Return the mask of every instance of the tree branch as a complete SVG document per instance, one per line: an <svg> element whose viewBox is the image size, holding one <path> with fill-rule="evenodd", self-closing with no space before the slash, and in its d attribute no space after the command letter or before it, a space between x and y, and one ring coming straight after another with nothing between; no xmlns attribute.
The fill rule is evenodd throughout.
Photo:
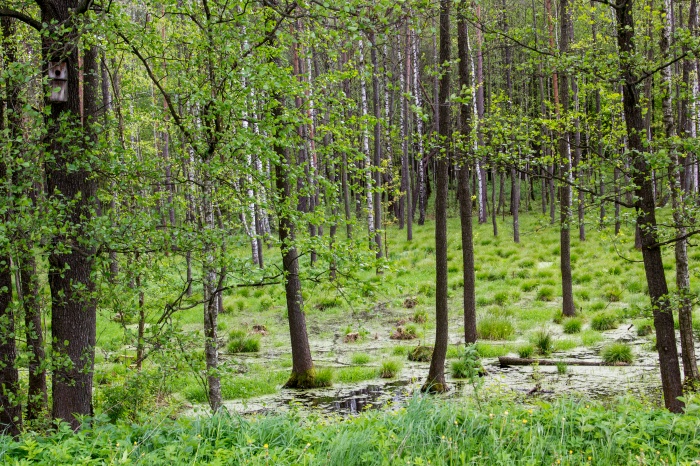
<svg viewBox="0 0 700 466"><path fill-rule="evenodd" d="M28 25L33 28L39 32L43 31L42 30L42 24L38 21L28 15L22 13L18 11L12 10L8 8L0 8L0 16L5 17L11 17L16 19Z"/></svg>

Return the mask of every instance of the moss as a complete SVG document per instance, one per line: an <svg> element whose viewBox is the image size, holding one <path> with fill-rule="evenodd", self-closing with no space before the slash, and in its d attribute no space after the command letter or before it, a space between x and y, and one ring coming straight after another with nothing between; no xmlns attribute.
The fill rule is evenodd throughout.
<svg viewBox="0 0 700 466"><path fill-rule="evenodd" d="M293 371L288 381L284 384L283 388L304 389L327 387L331 385L330 381L325 377L317 377L316 370L313 368L307 371L299 373Z"/></svg>
<svg viewBox="0 0 700 466"><path fill-rule="evenodd" d="M425 346L418 346L410 352L409 351L408 358L409 361L420 362L428 362L432 359L433 347Z"/></svg>
<svg viewBox="0 0 700 466"><path fill-rule="evenodd" d="M449 388L446 383L433 379L428 379L425 383L421 388L421 392L434 393L443 393L448 392Z"/></svg>

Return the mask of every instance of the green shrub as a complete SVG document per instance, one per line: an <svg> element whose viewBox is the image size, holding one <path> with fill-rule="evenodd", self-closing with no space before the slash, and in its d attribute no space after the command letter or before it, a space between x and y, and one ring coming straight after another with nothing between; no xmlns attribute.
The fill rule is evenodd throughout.
<svg viewBox="0 0 700 466"><path fill-rule="evenodd" d="M402 366L400 361L390 359L383 361L381 365L379 370L379 374L381 378L392 378L397 376L401 370Z"/></svg>
<svg viewBox="0 0 700 466"><path fill-rule="evenodd" d="M604 362L610 364L621 363L630 364L633 360L632 348L627 343L616 342L618 343L613 343L606 346L601 350L601 356Z"/></svg>
<svg viewBox="0 0 700 466"><path fill-rule="evenodd" d="M451 367L451 371L454 378L467 378L472 379L484 373L484 370L480 360L479 354L474 344L470 344L463 348L462 347L460 358L452 362Z"/></svg>
<svg viewBox="0 0 700 466"><path fill-rule="evenodd" d="M365 353L353 353L351 356L351 360L352 364L359 365L367 364L370 360L371 359L369 355Z"/></svg>
<svg viewBox="0 0 700 466"><path fill-rule="evenodd" d="M573 317L566 319L563 323L563 330L565 334L576 334L581 332L582 326L582 320L579 318Z"/></svg>
<svg viewBox="0 0 700 466"><path fill-rule="evenodd" d="M392 355L397 356L404 356L409 353L409 348L406 346L394 346L391 351Z"/></svg>
<svg viewBox="0 0 700 466"><path fill-rule="evenodd" d="M560 324L562 323L564 318L563 314L560 310L556 310L553 315L552 321L556 324Z"/></svg>
<svg viewBox="0 0 700 466"><path fill-rule="evenodd" d="M591 323L591 327L593 330L602 331L616 329L618 326L618 321L617 317L614 313L610 312L602 312L597 314L592 318Z"/></svg>
<svg viewBox="0 0 700 466"><path fill-rule="evenodd" d="M510 319L508 319L497 317L488 316L481 319L477 322L477 334L478 338L489 340L502 340L507 339L513 335L514 331L513 325Z"/></svg>

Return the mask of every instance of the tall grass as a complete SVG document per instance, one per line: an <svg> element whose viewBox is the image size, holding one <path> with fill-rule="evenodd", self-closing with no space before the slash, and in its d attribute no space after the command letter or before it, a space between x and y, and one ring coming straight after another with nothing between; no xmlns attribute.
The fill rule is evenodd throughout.
<svg viewBox="0 0 700 466"><path fill-rule="evenodd" d="M691 404L687 414L677 415L651 408L632 399L619 400L613 404L563 399L553 403L521 404L500 400L487 400L480 406L469 400L457 404L428 397L415 397L404 407L394 411L375 411L344 419L313 413L303 414L294 410L284 414L246 418L222 412L214 416L174 421L165 416L148 424L107 424L97 418L76 435L65 424L51 434L26 433L16 441L8 437L0 437L0 457L8 464L130 464L154 466L180 464L336 465L342 466L391 464L432 465L480 464L487 465L576 464L616 465L621 464L692 464L700 455L700 406Z"/></svg>

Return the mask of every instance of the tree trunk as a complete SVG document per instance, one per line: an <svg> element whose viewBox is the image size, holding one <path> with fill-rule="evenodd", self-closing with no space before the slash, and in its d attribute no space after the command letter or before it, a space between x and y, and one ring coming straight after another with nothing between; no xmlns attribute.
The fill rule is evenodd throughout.
<svg viewBox="0 0 700 466"><path fill-rule="evenodd" d="M311 388L316 385L315 372L311 355L306 326L299 269L298 255L295 244L295 224L291 211L291 185L287 168L293 165L288 149L283 146L278 135L275 140L275 149L278 159L275 164L276 186L280 210L278 215L279 221L279 234L285 280L285 290L292 351L292 372L290 378L285 384L285 388ZM273 111L278 119L281 115L281 101L278 97L279 104Z"/></svg>
<svg viewBox="0 0 700 466"><path fill-rule="evenodd" d="M374 240L376 244L376 259L383 257L381 230L382 226L382 171L381 130L381 111L379 81L379 71L374 33L370 32L369 38L371 46L370 54L372 65L373 108L375 121L374 126L374 157L373 164L374 186L374 227L375 235ZM378 268L378 273L382 270Z"/></svg>
<svg viewBox="0 0 700 466"><path fill-rule="evenodd" d="M61 136L50 138L46 163L47 195L49 202L57 202L65 207L64 221L67 228L53 238L49 256L49 284L52 302L51 323L55 367L52 378L53 418L68 421L73 429L80 428L78 416L92 414L92 388L96 334L96 304L94 296L94 283L91 277L95 248L89 229L97 186L89 165L88 159L95 136L92 132L92 124L97 114L97 70L95 48L86 51L82 71L78 63L79 27L68 27L60 31L56 30L44 37L42 45L45 63L66 63L67 77L67 102L47 102L51 110L47 117L47 134ZM77 0L55 0L45 2L42 12L42 24L71 24L76 18L73 12L78 6ZM80 88L80 77L84 75L82 92L86 103L84 125L81 121Z"/></svg>
<svg viewBox="0 0 700 466"><path fill-rule="evenodd" d="M416 121L416 137L418 149L417 160L418 209L419 213L418 225L423 225L425 222L427 197L423 141L423 122L421 118L417 116ZM418 35L412 30L410 35L413 60L413 89L414 103L417 109L422 109L422 100L420 86L420 63L418 57ZM413 211L411 208L407 213L408 218L407 223L411 226L413 218ZM411 241L412 237L407 239ZM410 188L408 193L411 193Z"/></svg>
<svg viewBox="0 0 700 466"><path fill-rule="evenodd" d="M575 316L575 308L573 300L573 289L571 263L570 231L572 218L571 211L571 197L572 193L571 184L571 167L570 134L568 130L564 129L559 136L559 152L561 159L561 176L565 179L560 188L561 197L560 208L560 245L562 284L562 312L564 316ZM567 55L573 32L569 0L560 0L560 10L561 14L560 23L561 30L560 35L560 54ZM560 73L561 85L558 90L561 103L561 111L557 110L561 119L565 121L568 117L570 100L569 95L569 77L567 73Z"/></svg>
<svg viewBox="0 0 700 466"><path fill-rule="evenodd" d="M683 171L674 141L677 133L673 114L672 95L672 71L669 65L661 70L662 90L662 108L665 133L669 147L671 162L669 169L670 179L670 189L673 211L673 219L676 226L677 239L674 245L675 252L676 282L678 297L679 327L681 338L682 359L685 378L690 381L697 381L699 377L693 338L692 319L693 306L691 293L689 276L685 219L687 217L684 204ZM666 60L671 59L670 46L672 24L671 19L671 5L669 0L665 0L665 10L662 10L662 18L666 18L661 32L660 49L662 57Z"/></svg>
<svg viewBox="0 0 700 466"><path fill-rule="evenodd" d="M477 338L476 329L476 313L475 282L472 209L472 200L468 167L469 163L468 155L465 151L460 162L458 180L463 267L464 286L463 290L464 312L464 330L465 344L475 343ZM469 52L467 32L467 25L464 17L464 13L460 11L458 15L458 45L460 86L464 92L471 87L468 60ZM466 147L471 136L472 106L464 100L460 105L461 119L461 136L467 141Z"/></svg>
<svg viewBox="0 0 700 466"><path fill-rule="evenodd" d="M435 237L436 271L436 338L428 376L421 390L433 392L443 392L447 390L445 379L444 369L448 339L448 288L447 265L447 213L448 191L448 163L447 156L451 133L450 128L450 117L449 98L450 76L449 62L450 58L450 32L449 17L451 0L440 0L440 65L445 68L441 70L439 93L439 134L442 150L436 161L436 195L435 206L436 218Z"/></svg>
<svg viewBox="0 0 700 466"><path fill-rule="evenodd" d="M615 11L617 22L617 42L624 81L623 101L629 148L633 155L633 179L635 187L637 219L641 235L644 266L653 312L663 392L666 407L673 412L681 412L685 403L679 399L683 394L673 320L672 309L662 260L661 249L658 243L653 184L650 168L644 156L644 146L641 137L644 133L644 125L639 98L638 78L635 73L633 61L635 56L634 35L634 23L632 14L633 0L628 0L618 6Z"/></svg>

